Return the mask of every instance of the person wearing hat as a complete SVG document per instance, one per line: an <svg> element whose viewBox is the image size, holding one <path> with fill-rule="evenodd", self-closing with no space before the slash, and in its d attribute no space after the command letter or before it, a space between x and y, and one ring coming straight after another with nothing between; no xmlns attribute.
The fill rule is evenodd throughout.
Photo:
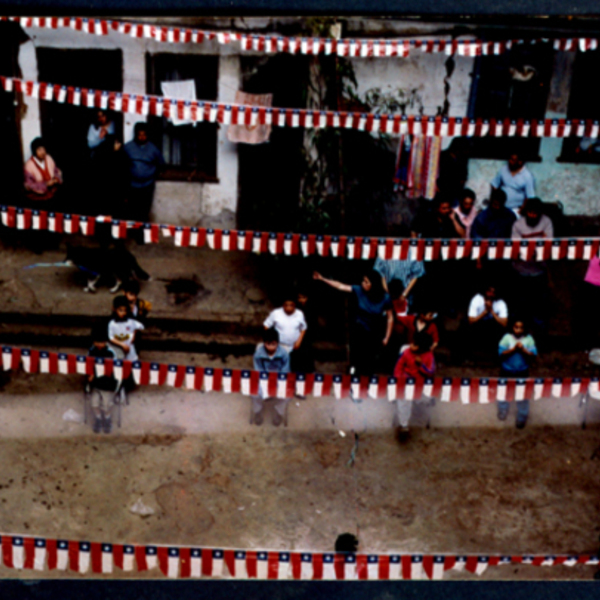
<svg viewBox="0 0 600 600"><path fill-rule="evenodd" d="M63 182L62 173L51 156L47 152L45 143L42 138L37 138L32 141L31 146L32 156L25 162L24 171L25 180L24 185L27 198L34 202L43 201L47 203L53 200L56 194ZM44 209L48 208L46 203Z"/></svg>

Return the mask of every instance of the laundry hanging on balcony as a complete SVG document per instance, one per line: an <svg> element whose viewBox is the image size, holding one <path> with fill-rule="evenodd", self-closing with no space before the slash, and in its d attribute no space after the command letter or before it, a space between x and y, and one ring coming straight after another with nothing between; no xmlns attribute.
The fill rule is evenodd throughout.
<svg viewBox="0 0 600 600"><path fill-rule="evenodd" d="M247 111L243 125L230 125L227 134L229 141L236 143L257 144L261 144L269 141L272 126L259 124L258 115L258 111ZM272 94L249 94L242 91L236 91L235 103L239 105L267 107L272 107Z"/></svg>
<svg viewBox="0 0 600 600"><path fill-rule="evenodd" d="M421 198L434 199L436 192L436 184L438 176L442 141L442 137L424 137L405 134L400 137L394 180L394 190L403 192L407 198Z"/></svg>

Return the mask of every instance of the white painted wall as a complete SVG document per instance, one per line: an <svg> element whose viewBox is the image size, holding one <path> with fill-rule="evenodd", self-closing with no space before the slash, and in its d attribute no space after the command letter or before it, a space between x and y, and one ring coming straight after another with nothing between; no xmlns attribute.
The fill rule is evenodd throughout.
<svg viewBox="0 0 600 600"><path fill-rule="evenodd" d="M113 32L106 36L92 36L65 29L56 31L40 29L29 29L30 42L21 46L19 60L24 78L37 80L36 47L83 49L121 49L123 54L123 90L130 93L146 94L145 70L145 54L162 52L208 54L219 54L218 101L232 103L241 81L240 62L235 47L219 46L215 41L199 44L165 44L145 39L135 39ZM227 127L220 127L218 137L217 162L218 183L157 181L152 217L155 221L188 225L211 225L214 220L222 227L234 227L238 193L238 168L237 147L226 139ZM41 131L38 99L25 98L26 113L22 122L22 132L25 160L29 157L29 144ZM135 123L145 119L138 115L124 114L124 138L126 142L132 138Z"/></svg>

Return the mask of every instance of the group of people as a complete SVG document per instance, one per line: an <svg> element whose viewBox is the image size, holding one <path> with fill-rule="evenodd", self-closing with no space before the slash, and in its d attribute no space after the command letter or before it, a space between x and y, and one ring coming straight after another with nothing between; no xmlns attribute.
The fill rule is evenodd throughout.
<svg viewBox="0 0 600 600"><path fill-rule="evenodd" d="M120 218L144 222L148 221L153 199L156 181L164 162L162 153L149 139L148 126L144 123L137 123L134 128L134 139L124 145L116 132L114 121L106 111L98 110L88 131L87 144L89 158L87 178L91 184L87 193L89 202L86 209ZM49 211L59 211L65 208L63 189L65 183L63 173L49 153L46 140L37 137L31 144L31 156L24 165L25 207Z"/></svg>
<svg viewBox="0 0 600 600"><path fill-rule="evenodd" d="M144 322L151 308L151 303L139 297L140 287L137 281L132 280L124 283L122 289L124 294L115 297L113 301L113 313L109 319L104 319L93 328L92 335L92 344L87 355L97 358L118 359L132 361L139 360L136 348L136 334L144 329ZM103 431L110 434L112 427L112 413L117 394L121 389L126 390L133 387L133 381L129 379L123 382L119 381L112 375L104 375L98 376L94 374L87 377L85 387L86 394L90 397L93 416L92 429L96 433Z"/></svg>
<svg viewBox="0 0 600 600"><path fill-rule="evenodd" d="M473 261L427 264L414 260L384 260L377 257L372 270L365 273L360 284L351 285L314 273L314 279L352 296L354 309L350 327L350 372L357 375L386 374L417 379L433 377L436 367L434 353L439 341L437 312L446 308L465 278L472 280ZM502 376L526 377L537 350L533 337L526 332L531 325L543 331L546 317L547 269L544 261L477 261L475 268L482 270L490 284L470 300L461 336L466 347L487 348L500 359ZM544 212L544 205L535 195L535 180L519 155L513 154L492 181L488 206L479 211L474 191L447 185L425 211L418 214L411 225L411 236L427 238L520 239L554 237L553 222ZM115 177L98 178L127 190L115 199L129 211L124 217L144 221L148 218L157 176L164 162L160 151L148 139L147 125L136 124L134 139L123 146L115 133L114 123L105 111L98 111L87 138L91 164L99 173L111 173ZM306 291L287 296L280 308L273 311L264 322L264 338L254 354L254 369L269 372L313 372L314 366L311 340L315 326L315 317ZM137 359L134 336L144 326L134 282L124 296L115 298L113 316L108 326L94 329L94 344L89 355ZM52 207L63 183L62 173L47 151L44 141L39 138L31 142L32 156L25 165L25 188L32 207ZM110 407L95 402L94 431L110 430ZM594 288L589 295L596 297L600 288L600 262L590 266L586 282ZM398 401L398 419L402 431L406 433L412 402ZM260 393L252 403L253 423L263 423L265 397ZM288 399L280 399L276 404L272 423L279 425L284 418ZM497 294L499 288L512 289L512 313L519 316L510 320L506 301ZM524 427L529 406L525 400L519 403L517 426ZM508 404L498 402L498 418L505 419ZM100 195L115 198L100 185ZM101 387L115 382L95 382Z"/></svg>

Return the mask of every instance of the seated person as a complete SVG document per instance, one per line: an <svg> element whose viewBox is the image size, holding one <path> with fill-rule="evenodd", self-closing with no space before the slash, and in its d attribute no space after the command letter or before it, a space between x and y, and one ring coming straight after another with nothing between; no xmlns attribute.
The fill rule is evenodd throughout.
<svg viewBox="0 0 600 600"><path fill-rule="evenodd" d="M139 282L135 280L127 280L122 286L122 290L129 303L129 309L132 317L137 320L143 323L148 314L151 310L152 306L150 302L139 298L140 286Z"/></svg>
<svg viewBox="0 0 600 600"><path fill-rule="evenodd" d="M478 211L475 207L476 197L475 193L471 190L467 188L463 190L458 206L455 207L451 216L453 223L458 234L462 238L469 238L472 224L477 216Z"/></svg>
<svg viewBox="0 0 600 600"><path fill-rule="evenodd" d="M433 201L430 209L418 215L414 220L411 227L411 237L416 238L418 237L430 239L443 239L459 237L451 217L452 213L452 209L450 201L444 198L440 198Z"/></svg>
<svg viewBox="0 0 600 600"><path fill-rule="evenodd" d="M290 295L284 299L282 307L272 311L264 322L264 329L274 328L279 333L279 343L289 354L300 348L307 329L306 320L302 311L296 307L296 296Z"/></svg>
<svg viewBox="0 0 600 600"><path fill-rule="evenodd" d="M119 358L130 361L137 361L138 357L134 343L137 331L144 329L144 326L138 321L132 318L129 308L129 302L125 296L119 296L113 299L113 306L114 310L112 318L109 322L108 327L108 337L111 346Z"/></svg>
<svg viewBox="0 0 600 600"><path fill-rule="evenodd" d="M37 138L32 141L31 146L32 155L26 162L24 166L24 171L26 196L29 200L34 202L43 201L39 208L47 211L49 207L47 203L53 200L61 184L63 183L62 174L53 159L46 151L45 143L42 138Z"/></svg>
<svg viewBox="0 0 600 600"><path fill-rule="evenodd" d="M279 342L279 333L273 328L265 330L263 336L263 343L258 345L253 358L254 370L263 372L290 373L290 360L288 352L283 348ZM265 397L261 389L258 396L252 396L252 408L255 425L262 425L264 418L264 402L269 397ZM276 398L275 411L273 415L273 425L279 426L283 420L288 402L290 398Z"/></svg>
<svg viewBox="0 0 600 600"><path fill-rule="evenodd" d="M435 362L433 353L431 347L433 342L431 336L423 332L418 332L415 335L411 344L402 353L398 361L394 370L394 377L398 379L413 378L419 380L434 376L435 372ZM398 435L402 442L408 437L408 426L414 401L410 400L401 400L396 400L397 416L399 427Z"/></svg>
<svg viewBox="0 0 600 600"><path fill-rule="evenodd" d="M91 396L91 405L94 418L93 431L98 434L102 428L105 433L110 433L112 424L111 416L114 403L114 394L118 387L118 381L112 376L103 376L97 377L96 374L87 376L85 388L85 393ZM106 324L104 323L95 327L92 332L92 345L88 352L88 356L114 360L116 357L115 353L108 344L108 334Z"/></svg>
<svg viewBox="0 0 600 600"><path fill-rule="evenodd" d="M506 195L504 191L500 190L493 190L490 197L489 206L478 214L473 223L471 229L471 239L506 239L511 237L512 229L513 225L516 220L516 216L514 212L506 207Z"/></svg>
<svg viewBox="0 0 600 600"><path fill-rule="evenodd" d="M506 193L507 198L506 207L516 212L520 209L526 199L531 198L535 196L535 184L534 177L526 166L524 161L519 154L513 153L509 157L506 165L502 167L494 178L491 183L493 189L500 189Z"/></svg>
<svg viewBox="0 0 600 600"><path fill-rule="evenodd" d="M469 328L468 338L471 349L482 348L489 352L495 350L497 342L503 334L508 322L508 309L505 301L499 298L494 285L488 285L483 294L479 293L474 296L470 302L467 316Z"/></svg>

